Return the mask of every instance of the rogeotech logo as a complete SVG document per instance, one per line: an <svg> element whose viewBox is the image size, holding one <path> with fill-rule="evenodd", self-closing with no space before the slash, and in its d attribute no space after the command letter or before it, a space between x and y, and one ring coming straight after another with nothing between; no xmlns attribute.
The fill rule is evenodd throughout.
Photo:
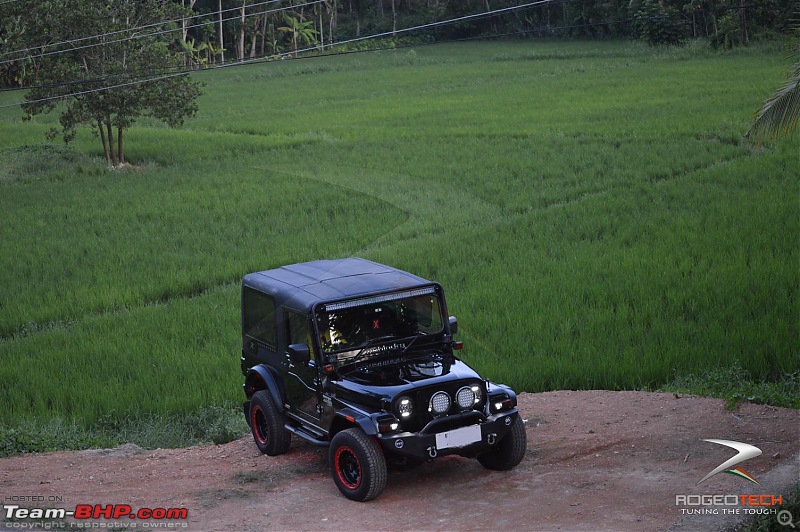
<svg viewBox="0 0 800 532"><path fill-rule="evenodd" d="M675 504L680 507L681 514L686 515L713 514L713 515L740 514L750 515L757 514L776 514L778 521L781 525L789 524L793 526L791 514L786 510L778 512L776 507L783 504L782 495L765 494L761 495L739 494L684 494L675 496ZM762 455L762 450L750 444L728 440L710 439L704 439L703 441L717 444L729 447L737 451L735 455L712 470L698 481L698 485L720 472L724 472L756 484L761 485L754 477L736 465L747 460Z"/></svg>
<svg viewBox="0 0 800 532"><path fill-rule="evenodd" d="M698 485L716 474L725 470L724 472L744 479L759 485L761 485L754 477L739 467L732 469L727 469L744 461L761 455L762 451L758 448L750 444L727 440L711 439L704 439L703 441L714 443L730 447L739 452L734 456L717 467L710 472L697 483Z"/></svg>

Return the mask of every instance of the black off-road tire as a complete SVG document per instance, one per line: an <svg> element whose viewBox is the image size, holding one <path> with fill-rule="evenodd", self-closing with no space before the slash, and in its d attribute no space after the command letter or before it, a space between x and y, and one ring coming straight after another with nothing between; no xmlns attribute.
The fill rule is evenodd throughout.
<svg viewBox="0 0 800 532"><path fill-rule="evenodd" d="M357 501L367 501L375 498L384 490L387 480L387 467L385 458L379 444L358 428L350 428L336 434L331 443L329 456L333 479L342 494L349 499Z"/></svg>
<svg viewBox="0 0 800 532"><path fill-rule="evenodd" d="M504 471L512 469L518 465L524 458L527 446L527 439L524 424L520 416L516 415L509 431L492 450L479 455L477 459L487 469L499 471Z"/></svg>
<svg viewBox="0 0 800 532"><path fill-rule="evenodd" d="M277 409L272 398L267 390L259 390L252 396L250 405L249 420L253 436L258 449L264 454L272 456L283 454L288 450L291 440L291 433L284 426L284 416Z"/></svg>

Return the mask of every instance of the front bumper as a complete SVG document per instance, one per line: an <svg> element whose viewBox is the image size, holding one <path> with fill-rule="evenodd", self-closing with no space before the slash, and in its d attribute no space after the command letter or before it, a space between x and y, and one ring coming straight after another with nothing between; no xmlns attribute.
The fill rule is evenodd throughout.
<svg viewBox="0 0 800 532"><path fill-rule="evenodd" d="M396 432L375 435L385 453L409 458L424 459L453 454L469 457L475 456L491 449L509 433L515 417L519 416L517 409L509 409L488 417L479 416L481 419L465 419L465 424L454 428L446 425L453 420L442 419L442 423L433 422L418 432Z"/></svg>

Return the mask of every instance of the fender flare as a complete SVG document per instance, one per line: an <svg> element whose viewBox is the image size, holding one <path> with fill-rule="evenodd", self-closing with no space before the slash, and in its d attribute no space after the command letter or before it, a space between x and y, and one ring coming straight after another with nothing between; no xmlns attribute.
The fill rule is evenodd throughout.
<svg viewBox="0 0 800 532"><path fill-rule="evenodd" d="M499 393L504 393L512 402L513 407L516 408L517 404L517 395L513 389L506 385L489 382L487 388L487 393L489 397L491 397Z"/></svg>
<svg viewBox="0 0 800 532"><path fill-rule="evenodd" d="M374 436L378 434L376 417L380 415L379 413L368 415L349 407L345 407L336 411L336 417L344 419L348 423L358 425L368 436Z"/></svg>
<svg viewBox="0 0 800 532"><path fill-rule="evenodd" d="M285 411L285 390L282 379L273 369L263 364L251 367L247 374L243 385L244 391L248 401L256 391L266 389L270 394L279 412Z"/></svg>

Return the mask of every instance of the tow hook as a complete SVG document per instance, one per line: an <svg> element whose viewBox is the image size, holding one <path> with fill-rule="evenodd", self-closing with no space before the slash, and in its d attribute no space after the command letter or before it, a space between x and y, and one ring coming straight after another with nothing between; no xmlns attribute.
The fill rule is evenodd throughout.
<svg viewBox="0 0 800 532"><path fill-rule="evenodd" d="M489 433L487 436L487 441L489 445L493 445L495 443L496 439L496 433Z"/></svg>
<svg viewBox="0 0 800 532"><path fill-rule="evenodd" d="M427 448L428 453L430 458L435 458L437 455L438 454L436 448L432 446Z"/></svg>

